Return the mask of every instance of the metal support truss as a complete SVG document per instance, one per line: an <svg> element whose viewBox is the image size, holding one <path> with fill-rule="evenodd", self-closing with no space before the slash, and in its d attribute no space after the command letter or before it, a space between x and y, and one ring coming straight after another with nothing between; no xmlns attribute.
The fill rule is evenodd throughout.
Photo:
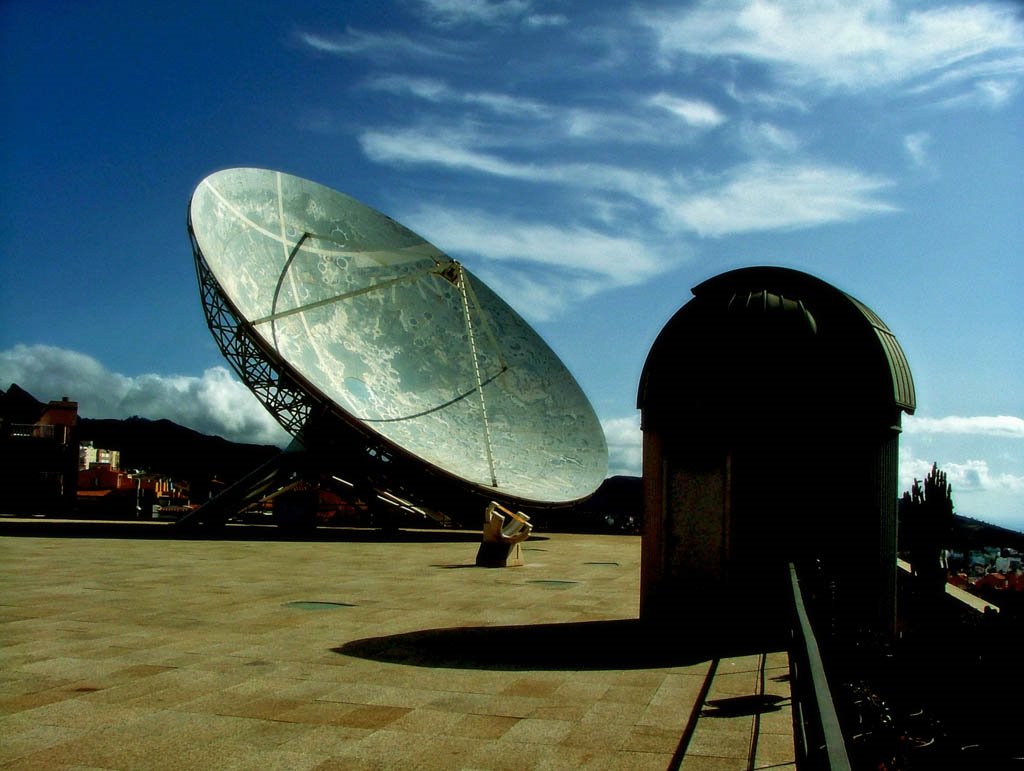
<svg viewBox="0 0 1024 771"><path fill-rule="evenodd" d="M262 346L256 333L249 322L243 320L224 295L205 260L193 236L192 243L203 309L207 323L220 350L240 379L257 397L280 424L294 437L307 422L316 405L314 399L285 371L273 363L272 358Z"/></svg>

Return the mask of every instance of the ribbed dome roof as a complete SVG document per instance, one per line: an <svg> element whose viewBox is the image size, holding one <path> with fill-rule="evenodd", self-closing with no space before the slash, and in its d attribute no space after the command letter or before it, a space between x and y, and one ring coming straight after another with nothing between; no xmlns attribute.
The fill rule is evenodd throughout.
<svg viewBox="0 0 1024 771"><path fill-rule="evenodd" d="M894 335L870 308L830 284L808 274L778 267L754 267L723 273L693 288L694 297L669 320L651 348L639 385L638 406L648 414L664 416L682 411L761 409L765 404L783 401L792 409L802 404L811 409L840 407L846 412L891 414L894 409L913 413L916 403L913 381L907 361Z"/></svg>

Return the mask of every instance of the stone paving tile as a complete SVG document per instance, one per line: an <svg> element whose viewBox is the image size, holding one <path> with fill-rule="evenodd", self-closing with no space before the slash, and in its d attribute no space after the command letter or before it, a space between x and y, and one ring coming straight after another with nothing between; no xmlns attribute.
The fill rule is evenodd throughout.
<svg viewBox="0 0 1024 771"><path fill-rule="evenodd" d="M40 724L33 724L16 727L4 726L2 730L2 741L0 741L0 763L8 763L33 752L49 748L72 740L85 733L86 729L78 729L65 726L59 726Z"/></svg>
<svg viewBox="0 0 1024 771"><path fill-rule="evenodd" d="M278 749L247 751L225 746L225 764L219 767L227 771L237 769L244 770L259 769L263 771L305 771L319 767L331 757L318 753L294 751L286 751ZM199 763L205 763L206 758L204 752L199 759Z"/></svg>
<svg viewBox="0 0 1024 771"><path fill-rule="evenodd" d="M712 722L705 720L700 721L687 747L687 755L695 755L737 758L745 763L749 754L752 720L748 718L734 718L732 719L717 719Z"/></svg>
<svg viewBox="0 0 1024 771"><path fill-rule="evenodd" d="M423 735L394 730L383 729L373 731L365 736L347 743L339 748L332 754L339 757L355 757L374 761L384 758L389 760L392 768L409 768L412 764L412 759L422 750L425 740Z"/></svg>
<svg viewBox="0 0 1024 771"><path fill-rule="evenodd" d="M575 724L560 744L566 746L598 749L606 752L619 750L626 743L633 729L632 725L627 722L581 722Z"/></svg>
<svg viewBox="0 0 1024 771"><path fill-rule="evenodd" d="M763 732L758 735L755 763L755 768L769 768L784 767L788 764L795 765L794 761L795 755L792 732L785 734L772 734Z"/></svg>
<svg viewBox="0 0 1024 771"><path fill-rule="evenodd" d="M555 535L529 542L525 568L502 570L471 569L477 545L464 539L280 541L68 538L6 536L0 519L0 764L12 768L176 769L180 768L465 769L667 768L708 668L708 661L659 661L657 666L636 666L636 651L616 643L623 627L593 627L614 632L580 653L606 658L585 669L567 669L576 651L558 652L557 625L635 619L638 607L639 538ZM785 757L788 705L762 717L761 761ZM756 656L740 656L723 665L720 697L745 690L756 673ZM784 656L768 659L766 691L788 698L788 663ZM502 652L500 657L468 645L451 659L447 647L469 634ZM731 747L730 732L720 730L695 745L709 753ZM362 639L386 654L362 657L338 651ZM288 605L293 602L346 603L313 610ZM694 628L680 626L680 640L693 639ZM724 759L710 754L696 759L710 763ZM573 581L555 589L542 581Z"/></svg>
<svg viewBox="0 0 1024 771"><path fill-rule="evenodd" d="M588 704L549 700L535 709L530 717L538 719L550 719L574 721L579 721L585 716L588 710Z"/></svg>
<svg viewBox="0 0 1024 771"><path fill-rule="evenodd" d="M575 724L570 721L549 719L525 718L520 720L502 736L502 740L506 741L543 744L560 744L568 735Z"/></svg>
<svg viewBox="0 0 1024 771"><path fill-rule="evenodd" d="M777 711L765 711L759 715L759 735L770 734L785 736L792 744L793 726L792 710L787 701L778 706Z"/></svg>
<svg viewBox="0 0 1024 771"><path fill-rule="evenodd" d="M13 693L9 695L0 696L0 714L4 715L17 714L66 699L75 696L62 688L58 688L21 694Z"/></svg>
<svg viewBox="0 0 1024 771"><path fill-rule="evenodd" d="M635 727L649 727L674 731L677 737L683 732L684 724L689 716L688 709L692 701L684 707L677 704L669 706L653 704L647 706L635 722Z"/></svg>
<svg viewBox="0 0 1024 771"><path fill-rule="evenodd" d="M480 739L499 739L521 720L519 718L491 715L466 714L459 716L452 724L451 729L452 735Z"/></svg>
<svg viewBox="0 0 1024 771"><path fill-rule="evenodd" d="M671 727L661 727L649 725L638 725L633 727L622 747L624 751L645 752L651 752L672 755L678 747L683 726L679 724Z"/></svg>
<svg viewBox="0 0 1024 771"><path fill-rule="evenodd" d="M641 705L645 706L650 703L655 691L651 687L614 685L609 687L601 697L600 701Z"/></svg>
<svg viewBox="0 0 1024 771"><path fill-rule="evenodd" d="M721 757L696 755L687 754L680 763L680 771L747 771L748 765L746 758Z"/></svg>
<svg viewBox="0 0 1024 771"><path fill-rule="evenodd" d="M423 708L419 709L412 709L391 723L390 729L428 735L452 735L454 727L463 716L458 714L436 709Z"/></svg>
<svg viewBox="0 0 1024 771"><path fill-rule="evenodd" d="M283 725L294 727L299 732L293 737L288 739L277 746L282 749L290 749L313 752L333 757L349 749L355 743L373 734L375 729L359 728L350 726L328 725L309 726L304 724L287 723ZM244 740L246 734L241 734L237 739Z"/></svg>
<svg viewBox="0 0 1024 771"><path fill-rule="evenodd" d="M544 675L532 677L517 677L506 685L499 691L502 695L517 696L524 696L547 697L564 685L565 678L554 675Z"/></svg>
<svg viewBox="0 0 1024 771"><path fill-rule="evenodd" d="M549 694L549 698L561 701L579 701L586 704L600 700L610 685L598 682L587 682L577 677L577 673L568 673L568 679L562 682L560 686Z"/></svg>
<svg viewBox="0 0 1024 771"><path fill-rule="evenodd" d="M289 722L257 720L252 722L236 734L224 741L249 748L264 749L273 749L294 743L296 749L306 749L315 750L309 739L313 733L325 726ZM338 733L338 728L331 726L325 727L334 733Z"/></svg>

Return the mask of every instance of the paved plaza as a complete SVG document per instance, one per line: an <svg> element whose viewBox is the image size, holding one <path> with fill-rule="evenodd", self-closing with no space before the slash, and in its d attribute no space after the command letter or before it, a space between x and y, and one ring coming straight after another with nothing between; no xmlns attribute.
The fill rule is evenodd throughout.
<svg viewBox="0 0 1024 771"><path fill-rule="evenodd" d="M374 531L321 529L305 540L281 540L272 528L230 527L217 539L178 538L166 524L100 525L2 519L0 528L0 767L100 769L730 769L794 767L787 655L759 645L720 647L698 620L681 617L677 628L654 635L638 623L640 538L629 536L544 534L525 543L525 567L490 570L473 566L479 534L445 531L403 531L387 537Z"/></svg>

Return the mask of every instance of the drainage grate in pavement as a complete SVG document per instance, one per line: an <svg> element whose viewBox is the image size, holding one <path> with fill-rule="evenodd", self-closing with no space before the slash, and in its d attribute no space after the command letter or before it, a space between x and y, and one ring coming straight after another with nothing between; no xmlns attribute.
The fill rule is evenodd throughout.
<svg viewBox="0 0 1024 771"><path fill-rule="evenodd" d="M597 566L612 566L617 567L621 564L617 562L598 562L593 561L589 562L582 563L586 565Z"/></svg>
<svg viewBox="0 0 1024 771"><path fill-rule="evenodd" d="M355 607L352 604L340 602L320 601L293 601L282 604L285 607L303 610L309 610L313 611L324 610L329 610L346 607Z"/></svg>

